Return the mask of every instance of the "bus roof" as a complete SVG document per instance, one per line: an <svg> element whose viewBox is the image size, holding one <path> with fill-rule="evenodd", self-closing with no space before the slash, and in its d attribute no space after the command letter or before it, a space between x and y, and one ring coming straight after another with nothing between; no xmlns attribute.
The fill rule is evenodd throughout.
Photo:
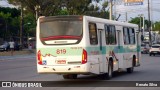
<svg viewBox="0 0 160 90"><path fill-rule="evenodd" d="M122 22L118 21L110 20L102 18L90 16L82 15L62 15L58 16L46 16L48 17L44 16L38 17L41 18L49 18L47 19L56 18L75 18L82 17L90 21L94 21L93 22L95 21L101 23L107 23L117 25L123 26L127 26L128 28L128 26L133 27L138 27L138 25L126 22Z"/></svg>
<svg viewBox="0 0 160 90"><path fill-rule="evenodd" d="M123 26L127 26L128 28L128 26L133 27L138 27L138 25L130 23L117 21L105 19L103 18L94 17L90 16L84 16L85 18L91 21L98 21L100 23L107 23L117 25Z"/></svg>

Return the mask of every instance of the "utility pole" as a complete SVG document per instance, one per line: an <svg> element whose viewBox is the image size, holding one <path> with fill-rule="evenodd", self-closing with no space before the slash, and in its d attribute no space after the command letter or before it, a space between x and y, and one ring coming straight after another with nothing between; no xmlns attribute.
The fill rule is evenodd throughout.
<svg viewBox="0 0 160 90"><path fill-rule="evenodd" d="M142 34L144 37L145 25L145 18L143 14L143 29Z"/></svg>
<svg viewBox="0 0 160 90"><path fill-rule="evenodd" d="M140 18L140 32L142 32L142 28L141 27L142 27L141 22L141 16L142 14L139 15Z"/></svg>
<svg viewBox="0 0 160 90"><path fill-rule="evenodd" d="M114 10L115 8L114 15L114 20L118 20L116 18L117 15L116 10L116 4L117 6L116 0L114 0ZM119 19L119 16L118 17Z"/></svg>
<svg viewBox="0 0 160 90"><path fill-rule="evenodd" d="M21 2L21 17L20 30L20 44L22 48L23 46L23 6Z"/></svg>
<svg viewBox="0 0 160 90"><path fill-rule="evenodd" d="M140 17L140 30L142 33L143 36L143 31L145 30L142 30L142 23L143 23L143 28L144 26L144 15L142 14L137 15ZM143 22L142 22L142 18L143 18Z"/></svg>
<svg viewBox="0 0 160 90"><path fill-rule="evenodd" d="M125 14L126 18L126 22L128 22L128 16L127 11Z"/></svg>
<svg viewBox="0 0 160 90"><path fill-rule="evenodd" d="M36 20L38 20L40 8L40 6L38 5L35 6L36 16Z"/></svg>
<svg viewBox="0 0 160 90"><path fill-rule="evenodd" d="M148 0L148 23L149 21L148 25L149 37L149 45L152 46L152 42L151 33L151 27L150 14L150 0Z"/></svg>
<svg viewBox="0 0 160 90"><path fill-rule="evenodd" d="M110 7L110 12L109 19L112 20L112 11L113 13L112 7L113 3L111 2L114 0L110 0L110 5L109 3Z"/></svg>

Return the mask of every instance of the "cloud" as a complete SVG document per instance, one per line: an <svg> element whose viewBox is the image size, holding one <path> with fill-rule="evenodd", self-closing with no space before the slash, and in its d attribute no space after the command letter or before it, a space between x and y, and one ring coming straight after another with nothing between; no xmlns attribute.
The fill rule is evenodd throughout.
<svg viewBox="0 0 160 90"><path fill-rule="evenodd" d="M7 0L0 0L0 7L9 7L14 8L15 6L11 4L9 4Z"/></svg>

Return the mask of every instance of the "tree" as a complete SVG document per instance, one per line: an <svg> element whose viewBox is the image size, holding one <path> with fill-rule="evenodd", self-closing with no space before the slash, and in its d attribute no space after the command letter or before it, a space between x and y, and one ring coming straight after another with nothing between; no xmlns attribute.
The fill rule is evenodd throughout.
<svg viewBox="0 0 160 90"><path fill-rule="evenodd" d="M130 20L129 23L133 23L139 25L140 23L140 18L138 17L134 17L136 18L132 18L131 22ZM141 23L141 25L142 25L142 24Z"/></svg>
<svg viewBox="0 0 160 90"><path fill-rule="evenodd" d="M63 0L62 6L64 6L67 10L69 13L69 15L81 15L85 13L85 11L89 10L88 9L89 4L93 1L91 0L78 0L80 1L74 0Z"/></svg>
<svg viewBox="0 0 160 90"><path fill-rule="evenodd" d="M0 12L0 17L4 19L5 25L5 35L4 33L5 40L7 38L8 34L8 24L11 14L12 13L8 13L6 14L2 12Z"/></svg>
<svg viewBox="0 0 160 90"><path fill-rule="evenodd" d="M140 19L140 17L135 17L135 18L132 18L132 20L131 21L129 21L129 23L133 23L133 24L136 24L140 26L140 22L141 22L141 27L143 27L143 18L141 17L141 19ZM145 20L145 24L144 25L147 25L147 29L149 25L149 21L148 20ZM141 21L140 21L141 20Z"/></svg>
<svg viewBox="0 0 160 90"><path fill-rule="evenodd" d="M19 10L18 10L14 8L8 8L0 7L0 31L1 35L0 33L0 38L2 38L6 40L9 40L10 38L18 35L19 27L19 23L18 25L19 20L19 16L20 14Z"/></svg>
<svg viewBox="0 0 160 90"><path fill-rule="evenodd" d="M1 33L4 33L5 29L5 22L3 18L2 18L0 14L0 31L1 35L0 33L0 38L4 37L5 35Z"/></svg>
<svg viewBox="0 0 160 90"><path fill-rule="evenodd" d="M0 7L0 11L6 14L6 13L10 12L8 13L11 13L11 17L16 17L20 15L20 11L19 10L15 8L11 8L7 7L6 8L2 7Z"/></svg>
<svg viewBox="0 0 160 90"><path fill-rule="evenodd" d="M23 24L24 28L24 32L23 32L25 37L29 36L28 35L33 37L34 35L35 37L36 25L36 21L35 23L36 19L32 16L35 16L31 13L29 13L25 15L24 20L24 26Z"/></svg>
<svg viewBox="0 0 160 90"><path fill-rule="evenodd" d="M159 31L159 35L160 33L160 20L159 22L155 22L152 26L153 27L153 31Z"/></svg>
<svg viewBox="0 0 160 90"><path fill-rule="evenodd" d="M48 16L59 15L63 10L67 11L67 13L63 13L63 14L76 15L82 15L86 13L86 11L88 12L91 8L89 7L92 3L92 1L97 2L102 1L100 0L77 0L79 1L75 0L7 0L12 4L21 6L19 5L23 5L26 9L26 10L30 12L34 15L36 15L36 12L40 13L41 15ZM106 3L102 6L105 7L109 5L105 2ZM95 10L95 9L100 10L96 8L99 8L97 7L93 10ZM94 5L90 6L92 7Z"/></svg>
<svg viewBox="0 0 160 90"><path fill-rule="evenodd" d="M88 11L87 11L83 14L87 15L97 17L109 19L109 13L110 12L106 11L107 6L108 8L108 3L106 0L104 3L103 2L101 6L103 7L101 8L96 4L96 5L90 4L92 5L88 6ZM95 1L97 3L102 0L95 0Z"/></svg>
<svg viewBox="0 0 160 90"><path fill-rule="evenodd" d="M27 28L29 28L29 30L35 30L33 32L35 32L36 23L36 15L41 16L39 15L47 16L64 15L88 15L97 17L108 18L109 16L109 12L104 9L108 6L108 2L104 2L102 9L97 5L92 4L92 2L96 2L97 3L103 0L8 0L10 4L19 5L21 9L25 8L24 15L24 24L25 24L31 21L34 21L35 22L30 22L32 23L30 27L24 26L25 31ZM32 33L30 32L32 31L26 31L24 32L27 33ZM35 17L31 20L31 17L29 20L29 16L33 17ZM30 13L30 15L27 14ZM30 29L31 27L33 29ZM35 26L33 26L34 24Z"/></svg>
<svg viewBox="0 0 160 90"><path fill-rule="evenodd" d="M9 29L13 37L18 38L19 36L19 32L20 20L20 16L15 17L11 18L11 20Z"/></svg>

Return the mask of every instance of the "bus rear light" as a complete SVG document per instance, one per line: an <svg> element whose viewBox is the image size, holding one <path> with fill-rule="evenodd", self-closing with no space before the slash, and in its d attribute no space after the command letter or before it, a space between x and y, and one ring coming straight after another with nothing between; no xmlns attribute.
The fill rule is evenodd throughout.
<svg viewBox="0 0 160 90"><path fill-rule="evenodd" d="M136 62L138 62L138 59L136 59Z"/></svg>
<svg viewBox="0 0 160 90"><path fill-rule="evenodd" d="M37 54L38 64L42 65L42 60L41 51L39 50Z"/></svg>
<svg viewBox="0 0 160 90"><path fill-rule="evenodd" d="M117 60L116 62L115 60L113 64L116 65L117 64Z"/></svg>
<svg viewBox="0 0 160 90"><path fill-rule="evenodd" d="M88 63L87 62L87 51L83 49L82 58L82 64Z"/></svg>

